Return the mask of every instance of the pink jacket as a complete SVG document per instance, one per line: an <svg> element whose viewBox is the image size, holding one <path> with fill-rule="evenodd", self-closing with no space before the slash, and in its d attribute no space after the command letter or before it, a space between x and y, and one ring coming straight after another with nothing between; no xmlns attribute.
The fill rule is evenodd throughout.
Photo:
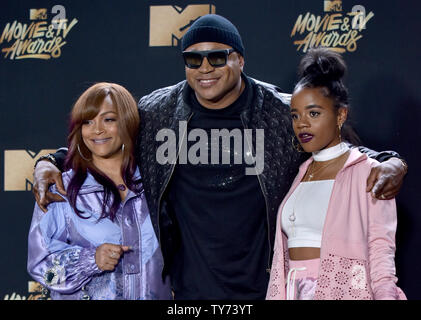
<svg viewBox="0 0 421 320"><path fill-rule="evenodd" d="M396 286L394 255L395 251L395 235L397 223L395 200L374 200L366 190L366 181L372 167L376 162L353 148L344 166L337 174L329 203L322 235L319 275L316 288L315 299L319 300L330 299L350 300L373 299L398 299L407 300L401 289ZM289 270L288 263L289 259L287 244L287 239L281 228L281 213L286 201L299 184L313 159L311 158L300 166L299 172L278 211L277 224L273 261L267 295L266 299L285 299L285 280Z"/></svg>

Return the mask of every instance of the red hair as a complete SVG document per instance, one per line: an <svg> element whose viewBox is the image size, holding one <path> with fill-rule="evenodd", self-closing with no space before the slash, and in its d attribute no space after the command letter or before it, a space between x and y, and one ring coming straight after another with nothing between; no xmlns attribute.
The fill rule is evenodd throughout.
<svg viewBox="0 0 421 320"><path fill-rule="evenodd" d="M73 169L74 173L70 181L67 191L70 204L74 210L80 217L85 218L76 207L76 199L80 189L86 178L88 170L98 182L104 186L104 195L103 208L101 218L110 217L113 221L116 212L121 201L117 186L88 159L93 159L90 151L83 142L82 135L82 126L86 120L90 120L96 117L105 98L109 96L118 114L118 119L117 123L121 139L124 145L123 156L123 162L121 168L121 174L125 183L129 189L135 189L138 182L132 180L136 169L136 163L134 153L139 125L139 114L135 100L129 92L123 87L117 84L101 82L94 85L87 89L78 99L74 105L71 113L70 124L70 132L68 136L68 152L65 165L66 169Z"/></svg>

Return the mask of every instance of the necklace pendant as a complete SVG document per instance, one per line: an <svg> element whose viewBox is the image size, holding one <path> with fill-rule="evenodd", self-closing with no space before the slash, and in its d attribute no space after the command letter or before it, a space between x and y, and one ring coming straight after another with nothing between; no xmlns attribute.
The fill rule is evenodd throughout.
<svg viewBox="0 0 421 320"><path fill-rule="evenodd" d="M116 187L121 191L125 191L126 189L125 185L124 184L120 184Z"/></svg>
<svg viewBox="0 0 421 320"><path fill-rule="evenodd" d="M290 216L289 214L289 219L291 223L291 233L294 238L295 236L295 222L296 218L294 210Z"/></svg>

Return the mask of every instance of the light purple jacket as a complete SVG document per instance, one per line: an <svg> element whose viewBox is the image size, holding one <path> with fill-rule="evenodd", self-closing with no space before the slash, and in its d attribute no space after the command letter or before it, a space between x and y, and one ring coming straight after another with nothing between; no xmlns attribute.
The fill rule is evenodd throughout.
<svg viewBox="0 0 421 320"><path fill-rule="evenodd" d="M316 300L324 299L353 300L407 299L401 289L396 286L397 278L395 274L395 235L397 223L395 200L375 200L366 190L366 181L372 166L377 162L360 153L357 148L353 148L344 166L337 174L332 191L323 228L320 258L320 266L315 295ZM277 222L273 261L267 295L266 299L285 299L285 283L289 268L288 263L289 259L286 235L282 232L281 219L282 210L287 200L299 184L313 159L311 158L301 165L299 172L285 198L279 208Z"/></svg>
<svg viewBox="0 0 421 320"><path fill-rule="evenodd" d="M51 299L91 299L98 300L125 299L129 300L158 299L173 299L168 279L162 280L161 274L163 266L163 260L158 241L153 229L145 197L143 191L136 193L129 190L125 200L121 204L114 222L107 218L98 220L102 210L103 194L103 187L94 178L89 174L80 190L77 200L77 208L85 212L88 219L83 219L77 216L67 201L51 203L48 207L48 212L44 213L36 203L28 239L28 272L38 282L50 289ZM132 247L131 251L125 252L115 270L111 272L107 271L101 271L97 266L95 260L96 247L104 243L120 244ZM66 189L72 175L72 170L63 173L63 182ZM138 169L134 177L140 178ZM57 192L54 185L50 191Z"/></svg>

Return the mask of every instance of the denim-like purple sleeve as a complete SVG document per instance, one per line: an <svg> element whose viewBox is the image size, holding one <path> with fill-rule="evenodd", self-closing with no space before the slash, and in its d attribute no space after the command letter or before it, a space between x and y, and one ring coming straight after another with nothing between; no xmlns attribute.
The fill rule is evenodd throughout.
<svg viewBox="0 0 421 320"><path fill-rule="evenodd" d="M68 227L66 212L70 207L67 202L56 202L49 205L47 214L45 213L35 204L32 221L28 238L28 261L27 268L29 273L34 279L50 289L60 293L68 294L79 290L91 280L92 276L102 272L96 264L95 259L96 248L94 246L85 248L67 243Z"/></svg>

